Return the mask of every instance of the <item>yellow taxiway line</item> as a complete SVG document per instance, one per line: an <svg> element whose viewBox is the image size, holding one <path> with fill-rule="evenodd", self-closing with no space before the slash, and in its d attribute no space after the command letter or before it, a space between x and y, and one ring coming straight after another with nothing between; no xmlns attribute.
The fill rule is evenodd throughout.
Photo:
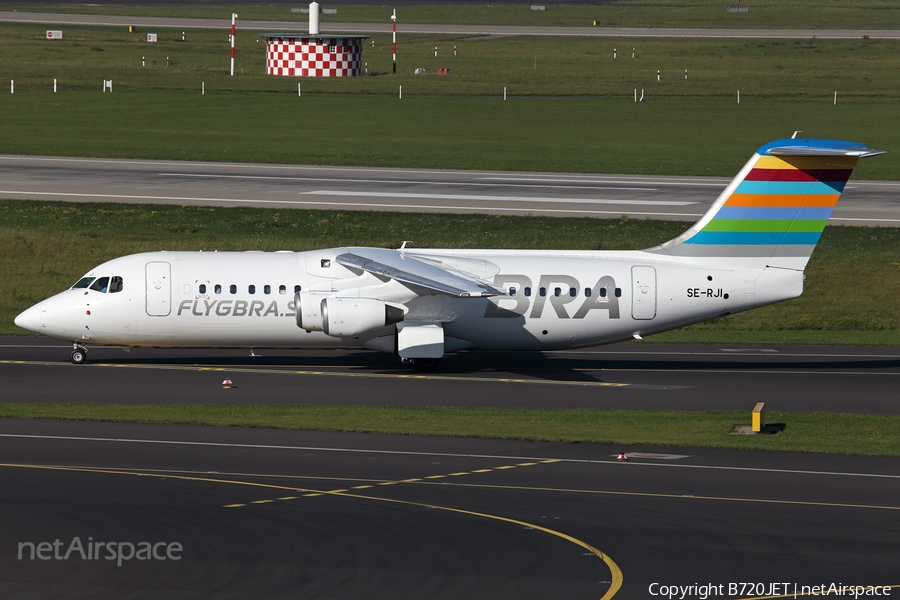
<svg viewBox="0 0 900 600"><path fill-rule="evenodd" d="M600 600L610 600L622 586L624 578L620 568L611 558L594 546L575 537L553 529L507 517L452 507L351 493L346 489L308 491L302 497L336 496L420 507L473 516L517 525L546 533L582 547L602 560L611 573L611 585ZM146 472L108 468L79 467L62 465L35 465L11 463L0 463L0 468L19 468L139 476L153 476L189 481L196 481L295 491L293 487L210 477L199 477L191 475L180 475L157 470ZM239 508L251 505L262 505L282 501L299 500L302 496L282 496L284 497L260 499L248 502L224 505L224 508ZM520 463L513 465L503 465L489 469L479 469L478 473L505 470L561 462L553 458L536 462ZM424 483L423 478L387 481L376 484L381 486L408 483L416 484ZM472 475L477 471L451 473L454 476ZM369 488L375 486L357 486L353 489ZM438 476L429 476L425 478L434 478Z"/></svg>
<svg viewBox="0 0 900 600"><path fill-rule="evenodd" d="M195 365L172 365L109 363L93 363L78 365L62 362L54 362L11 360L0 360L0 364L92 368L112 368L201 372L215 372L287 375L385 379L468 382L479 383L499 383L532 384L566 386L622 388L632 385L627 383L596 381L569 381L538 379L434 375L399 373L381 373L311 370L300 370L277 368L219 367Z"/></svg>

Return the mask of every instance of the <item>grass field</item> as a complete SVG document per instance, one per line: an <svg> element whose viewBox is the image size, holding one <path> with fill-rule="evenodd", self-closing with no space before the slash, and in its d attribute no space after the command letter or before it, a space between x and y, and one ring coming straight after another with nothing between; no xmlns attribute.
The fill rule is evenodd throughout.
<svg viewBox="0 0 900 600"><path fill-rule="evenodd" d="M44 418L101 421L339 431L572 442L614 443L624 445L680 446L886 456L900 456L900 417L822 413L767 413L767 423L780 423L786 426L782 432L772 435L729 435L734 424L749 424L750 412L708 411L703 412L581 409L513 409L454 407L400 407L288 405L170 405L50 404L1 404L0 418Z"/></svg>
<svg viewBox="0 0 900 600"><path fill-rule="evenodd" d="M128 33L125 28L91 27L67 27L62 40L46 40L43 25L0 24L0 79L16 79L18 92L52 89L52 79L57 77L62 90L84 89L100 92L102 79L114 79L117 91L182 90L199 91L203 80L211 91L276 92L296 95L296 82L302 82L307 93L374 94L396 96L399 84L405 84L404 95L502 95L503 85L515 96L601 96L633 99L633 88L645 88L648 98L734 98L739 88L744 100L806 99L831 103L834 91L839 91L839 101L896 102L899 77L896 69L900 40L849 39L825 40L612 38L517 36L490 38L455 35L404 35L398 45L398 74L392 77L390 34L374 34L363 50L363 61L369 65L369 77L352 78L296 78L265 75L265 44L252 31L236 36L236 76L229 77L229 40L221 31L192 30L186 42L181 41L181 30L158 30L159 43L146 43L144 33ZM451 68L451 77L435 75L437 68ZM427 69L425 75L413 74L418 67ZM437 45L439 57L432 55Z"/></svg>
<svg viewBox="0 0 900 600"><path fill-rule="evenodd" d="M900 29L900 6L891 0L752 0L742 5L751 9L746 13L728 13L726 6L741 6L738 1L704 0L621 0L594 4L546 5L546 11L532 11L530 2L514 6L485 4L462 6L435 5L403 6L398 8L399 23L427 23L555 26L591 26L595 20L598 26L615 27L791 28L876 29ZM238 13L241 19L306 21L306 15L292 13L287 6L198 7L194 6L80 6L64 5L30 10L100 14L210 18L229 18L232 11ZM392 11L388 6L343 6L337 6L337 15L321 15L322 22L386 23Z"/></svg>
<svg viewBox="0 0 900 600"><path fill-rule="evenodd" d="M160 44L145 44L139 35L106 28L69 28L63 41L46 41L39 26L0 25L0 79L15 79L15 94L0 93L4 124L0 131L0 146L6 153L453 168L712 175L733 175L758 144L802 130L804 135L860 140L880 149L900 148L900 130L895 126L900 74L896 68L900 42L865 40L637 40L638 58L612 59L612 46L631 46L630 41L517 37L471 41L425 36L409 37L404 43L401 74L389 76L390 54L386 35L364 53L372 76L310 80L262 75L263 49L252 36L238 38L238 75L229 78L227 37L218 32L195 32L189 42L180 43L180 33L160 31ZM900 179L900 153L862 162L854 178ZM453 68L451 77L411 74L414 66ZM433 46L459 47L459 56L433 59ZM647 102L633 103L634 89L645 90ZM104 78L114 80L113 94L101 92ZM503 86L508 87L509 101L502 101ZM297 81L303 85L303 97L297 97ZM51 93L55 77L60 91Z"/></svg>
<svg viewBox="0 0 900 600"><path fill-rule="evenodd" d="M0 201L0 271L8 275L0 280L0 334L25 333L11 323L20 310L72 285L82 274L103 261L129 253L158 250L304 250L345 245L397 247L403 239L413 239L418 247L576 249L641 249L674 237L686 229L687 223L651 220L532 217L194 207L159 205L74 204L58 202ZM900 344L900 232L900 228L827 227L808 267L806 291L799 299L727 317L648 339L740 343Z"/></svg>
<svg viewBox="0 0 900 600"><path fill-rule="evenodd" d="M639 104L615 99L513 99L458 97L404 97L402 101L382 96L316 96L299 98L285 94L192 93L159 91L103 94L99 92L24 93L0 97L0 107L6 120L0 131L0 145L5 153L20 154L398 167L734 176L756 148L768 140L787 137L798 128L812 136L857 140L879 149L900 149L900 128L885 125L896 121L897 108L890 104L860 105L781 101L733 104L720 100L662 101ZM853 179L900 179L900 153L893 152L861 162Z"/></svg>

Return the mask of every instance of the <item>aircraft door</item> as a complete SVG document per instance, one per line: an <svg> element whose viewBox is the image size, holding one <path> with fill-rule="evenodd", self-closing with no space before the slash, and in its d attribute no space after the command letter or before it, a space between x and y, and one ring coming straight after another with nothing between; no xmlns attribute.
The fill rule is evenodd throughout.
<svg viewBox="0 0 900 600"><path fill-rule="evenodd" d="M149 316L168 316L171 311L171 268L169 262L147 262L146 267L146 311Z"/></svg>
<svg viewBox="0 0 900 600"><path fill-rule="evenodd" d="M633 304L632 313L634 320L650 320L656 317L656 275L654 267L644 266L634 266L632 269L632 300Z"/></svg>

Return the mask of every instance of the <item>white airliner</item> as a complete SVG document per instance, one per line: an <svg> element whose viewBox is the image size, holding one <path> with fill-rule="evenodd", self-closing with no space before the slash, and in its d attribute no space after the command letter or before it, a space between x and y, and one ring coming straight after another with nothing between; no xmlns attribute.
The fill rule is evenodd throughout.
<svg viewBox="0 0 900 600"><path fill-rule="evenodd" d="M395 354L420 369L433 369L444 354L467 350L551 350L595 345L636 338L797 297L802 293L806 264L858 159L882 153L855 142L791 138L763 144L698 222L672 241L641 251L578 251L337 248L306 252L151 252L117 258L93 268L71 288L33 306L14 319L20 328L73 342L71 361L80 364L87 359L87 344L129 347L256 348L366 348Z"/></svg>

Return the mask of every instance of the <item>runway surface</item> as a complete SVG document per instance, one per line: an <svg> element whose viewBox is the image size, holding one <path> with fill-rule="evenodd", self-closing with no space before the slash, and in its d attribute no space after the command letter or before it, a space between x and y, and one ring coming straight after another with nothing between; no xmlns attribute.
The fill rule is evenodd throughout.
<svg viewBox="0 0 900 600"><path fill-rule="evenodd" d="M151 203L362 210L565 216L589 216L603 218L633 217L695 221L705 212L731 178L503 172L248 164L20 156L0 155L0 197L85 202ZM900 182L851 180L829 222L833 224L884 226L900 226Z"/></svg>
<svg viewBox="0 0 900 600"><path fill-rule="evenodd" d="M538 353L493 352L463 353L443 358L439 372L422 374L400 364L392 355L367 351L290 351L256 350L256 357L247 350L175 350L90 348L87 365L73 365L67 361L71 346L48 338L0 337L0 403L60 403L71 402L133 404L174 403L234 403L360 405L412 405L710 410L751 410L756 403L765 400L768 411L814 411L900 415L897 391L900 380L900 349L887 347L785 347L627 343L573 351ZM230 378L237 387L225 390L220 382Z"/></svg>
<svg viewBox="0 0 900 600"><path fill-rule="evenodd" d="M0 530L0 596L33 598L654 598L661 586L723 585L720 597L751 598L791 592L794 585L898 585L897 540L900 535L900 469L897 459L124 424L0 420L0 504L5 526ZM101 558L82 558L75 549L67 559L56 559L49 545L43 559L31 558L28 544L58 543L60 557L78 540L85 547L102 541ZM164 560L125 559L128 544L149 543ZM627 450L631 461L614 458Z"/></svg>
<svg viewBox="0 0 900 600"><path fill-rule="evenodd" d="M865 36L871 39L900 39L900 31L894 30L769 29L673 28L546 27L530 26L463 25L409 24L402 22L402 14L397 29L399 33L483 35L531 35L550 36L710 38L861 39ZM227 29L232 26L229 19L202 19L65 14L17 12L0 12L0 21L60 25L123 26L208 29ZM308 32L308 21L304 18L292 21L271 21L237 20L236 28L242 30L281 32ZM391 23L387 20L383 23L354 23L320 22L321 33L391 33Z"/></svg>

